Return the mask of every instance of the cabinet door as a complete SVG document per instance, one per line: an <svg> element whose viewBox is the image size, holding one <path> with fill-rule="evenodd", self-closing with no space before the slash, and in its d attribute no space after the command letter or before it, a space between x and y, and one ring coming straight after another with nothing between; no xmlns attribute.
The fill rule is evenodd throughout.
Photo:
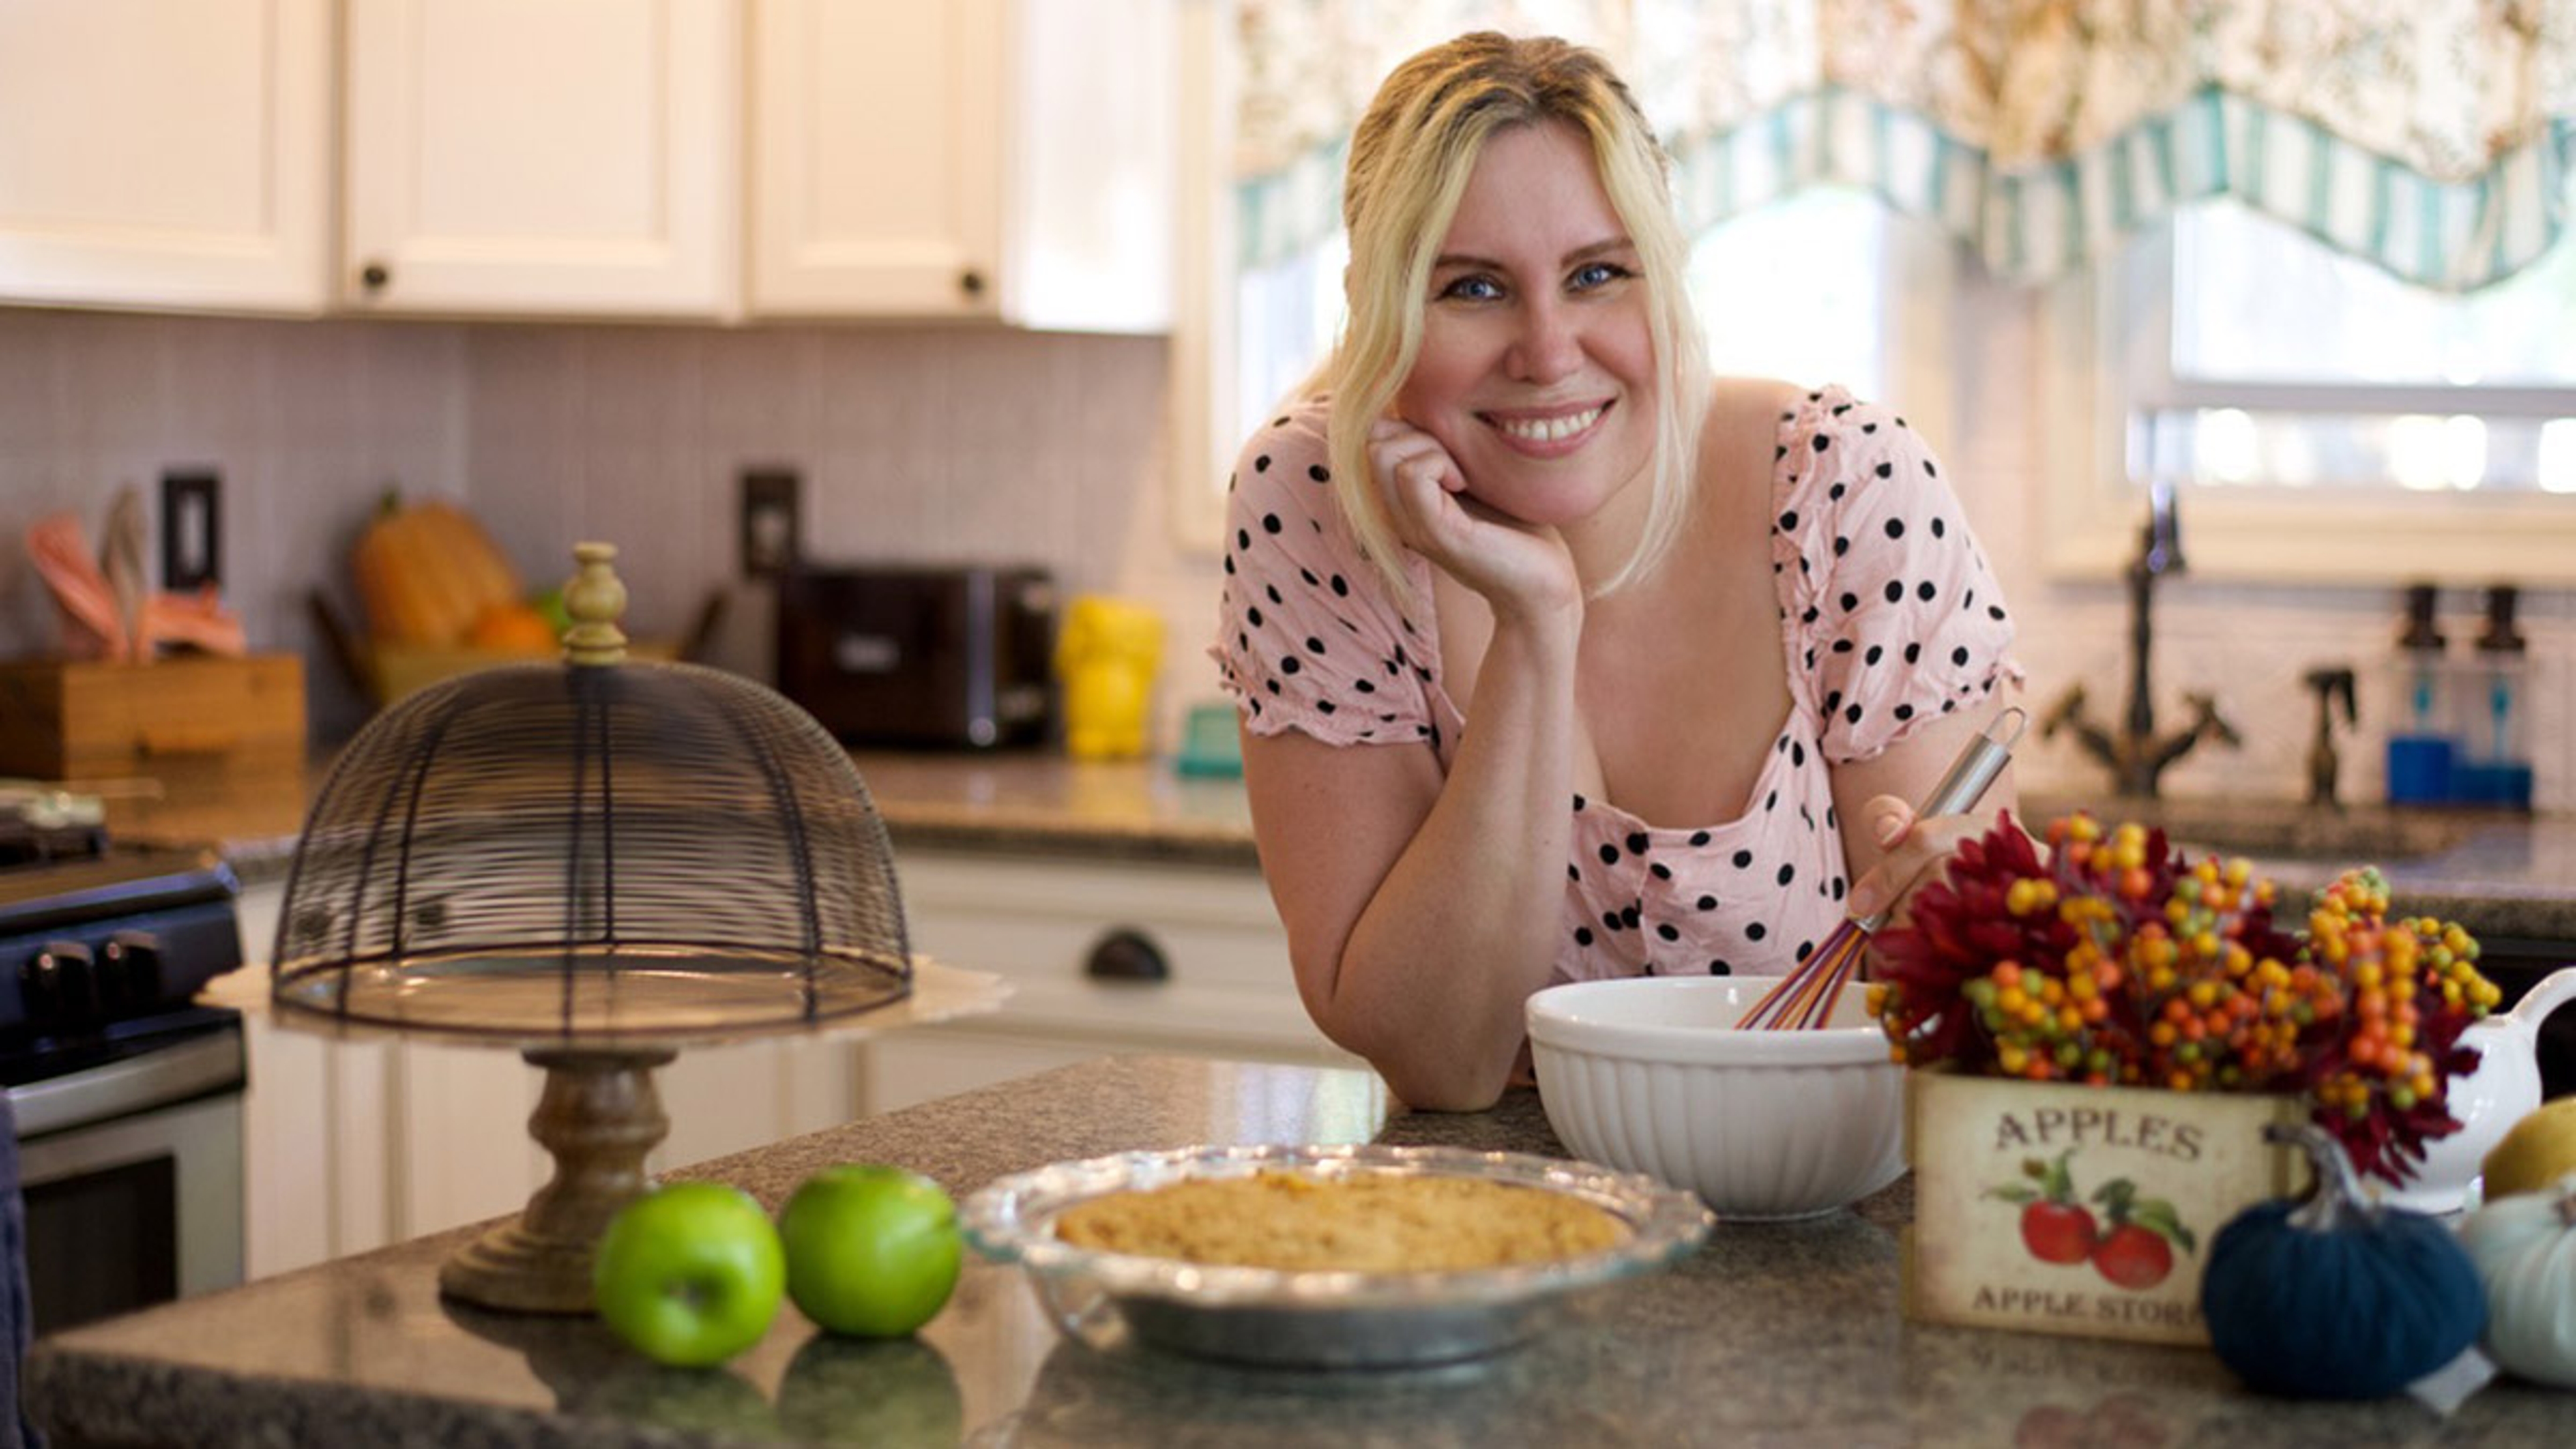
<svg viewBox="0 0 2576 1449"><path fill-rule="evenodd" d="M327 0L21 0L0 7L0 300L57 305L105 305L295 313L319 312L327 291L330 56Z"/></svg>
<svg viewBox="0 0 2576 1449"><path fill-rule="evenodd" d="M236 906L247 965L212 984L207 996L243 1010L249 1081L244 1103L246 1275L257 1278L381 1246L398 1237L392 1176L397 1132L388 1118L388 1082L397 1045L339 1040L277 1025L266 1008L271 953L285 883L272 880L245 888Z"/></svg>
<svg viewBox="0 0 2576 1449"><path fill-rule="evenodd" d="M655 1072L657 1093L671 1127L648 1161L648 1169L656 1173L759 1147L844 1123L858 1115L855 1064L846 1044L837 1036L788 1034L775 1038L682 1050L675 1061Z"/></svg>
<svg viewBox="0 0 2576 1449"><path fill-rule="evenodd" d="M756 0L751 48L750 309L760 314L995 318L1020 326L1076 331L1161 332L1172 322L1178 161L1178 7L1173 0L955 0L936 6L898 0Z"/></svg>
<svg viewBox="0 0 2576 1449"><path fill-rule="evenodd" d="M391 1149L387 1180L394 1213L395 1241L518 1212L552 1172L551 1158L530 1134L529 1124L544 1084L545 1073L511 1050L490 1047L425 1044L407 1040L385 1046L392 1055L386 1120Z"/></svg>
<svg viewBox="0 0 2576 1449"><path fill-rule="evenodd" d="M755 0L751 61L751 301L758 312L905 316L999 316L1005 0Z"/></svg>
<svg viewBox="0 0 2576 1449"><path fill-rule="evenodd" d="M911 946L945 964L999 974L1012 992L994 1011L864 1039L857 1047L860 1105L871 1114L1076 1061L1121 1054L1185 1054L1240 1060L1359 1065L1315 1028L1298 999L1283 933L1259 873L1239 867L1082 860L910 847L898 859Z"/></svg>
<svg viewBox="0 0 2576 1449"><path fill-rule="evenodd" d="M1119 1054L1098 1042L1053 1040L1042 1036L978 1031L971 1021L960 1025L943 1025L869 1038L857 1048L860 1098L867 1115L880 1114L1068 1065Z"/></svg>
<svg viewBox="0 0 2576 1449"><path fill-rule="evenodd" d="M737 303L739 10L730 0L349 0L346 32L345 247L339 296L358 310L434 314L708 316L730 313Z"/></svg>

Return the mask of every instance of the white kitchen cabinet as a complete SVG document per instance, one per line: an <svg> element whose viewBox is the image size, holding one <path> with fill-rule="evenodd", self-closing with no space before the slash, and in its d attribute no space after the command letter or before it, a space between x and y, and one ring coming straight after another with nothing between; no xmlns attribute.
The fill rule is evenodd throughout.
<svg viewBox="0 0 2576 1449"><path fill-rule="evenodd" d="M0 6L0 302L306 314L739 320L748 316L983 320L1058 331L1163 332L1173 324L1182 0L311 0L13 0Z"/></svg>
<svg viewBox="0 0 2576 1449"><path fill-rule="evenodd" d="M407 1041L390 1048L388 1102L390 1233L394 1240L517 1212L552 1173L552 1159L527 1131L546 1077L514 1050ZM848 1121L855 1115L849 1054L830 1038L789 1036L727 1045L682 1048L674 1061L653 1071L654 1085L671 1129L646 1162L656 1172L765 1145Z"/></svg>
<svg viewBox="0 0 2576 1449"><path fill-rule="evenodd" d="M304 314L321 312L327 300L332 59L329 0L14 0L0 6L0 302Z"/></svg>
<svg viewBox="0 0 2576 1449"><path fill-rule="evenodd" d="M249 1081L244 1104L246 1276L257 1278L381 1245L393 1239L386 1103L389 1047L341 1043L272 1025L263 1006L283 881L268 881L245 889L237 904L245 956L251 964L216 983L212 995L243 1007Z"/></svg>
<svg viewBox="0 0 2576 1449"><path fill-rule="evenodd" d="M344 242L338 297L352 310L421 314L722 316L738 302L740 11L737 0L347 0L345 45Z"/></svg>
<svg viewBox="0 0 2576 1449"><path fill-rule="evenodd" d="M997 1011L869 1039L858 1044L860 1106L872 1114L1077 1061L1119 1054L1177 1054L1266 1061L1355 1065L1358 1059L1331 1045L1311 1023L1296 993L1283 935L1261 876L1250 868L911 848L897 850L897 868L913 948L943 964L1003 975L1013 994ZM1159 960L1162 976L1120 976L1119 968L1147 969Z"/></svg>
<svg viewBox="0 0 2576 1449"><path fill-rule="evenodd" d="M1178 138L1178 0L754 0L750 64L750 310L758 315L983 318L1048 330L1159 332L1171 325Z"/></svg>

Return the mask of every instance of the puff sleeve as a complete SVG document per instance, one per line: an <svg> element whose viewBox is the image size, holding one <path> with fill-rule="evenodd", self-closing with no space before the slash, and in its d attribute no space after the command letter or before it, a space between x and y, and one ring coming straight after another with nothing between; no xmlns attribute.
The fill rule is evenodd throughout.
<svg viewBox="0 0 2576 1449"><path fill-rule="evenodd" d="M1216 638L1209 652L1250 733L1264 736L1295 728L1329 745L1440 741L1429 693L1438 670L1436 629L1420 627L1357 548L1334 496L1327 455L1328 405L1319 400L1301 404L1252 435L1230 480L1223 585ZM1417 598L1429 598L1428 565L1411 559Z"/></svg>
<svg viewBox="0 0 2576 1449"><path fill-rule="evenodd" d="M1930 447L1897 414L1832 389L1812 396L1782 421L1780 504L1773 544L1804 641L1802 686L1811 690L1821 723L1820 748L1835 763L1872 758L1906 736L1916 723L1981 699L2022 670L2011 654L2014 624L1981 548Z"/></svg>

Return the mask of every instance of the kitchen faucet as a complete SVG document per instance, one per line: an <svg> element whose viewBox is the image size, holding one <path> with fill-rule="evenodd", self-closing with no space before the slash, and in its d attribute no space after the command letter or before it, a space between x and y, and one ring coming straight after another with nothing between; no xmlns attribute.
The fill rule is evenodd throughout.
<svg viewBox="0 0 2576 1449"><path fill-rule="evenodd" d="M2346 727L2357 725L2356 673L2350 666L2322 666L2306 672L2303 683L2316 695L2317 711L2315 732L2307 756L2309 804L2340 812L2344 808L2336 790L2341 758L2334 742L2333 719L2339 705Z"/></svg>
<svg viewBox="0 0 2576 1449"><path fill-rule="evenodd" d="M2116 734L2093 721L2086 712L2086 692L2081 682L2071 687L2040 721L2042 738L2053 737L2061 728L2070 730L2085 753L2110 768L2121 796L2156 798L2161 772L2205 740L2236 748L2242 739L2216 711L2214 696L2206 692L2185 692L2191 723L2174 734L2159 737L2155 726L2150 677L2153 589L2159 575L2183 571L2177 504L2172 483L2160 480L2150 485L2147 518L2141 530L2139 553L2126 570L2130 604L2130 683L2124 727Z"/></svg>

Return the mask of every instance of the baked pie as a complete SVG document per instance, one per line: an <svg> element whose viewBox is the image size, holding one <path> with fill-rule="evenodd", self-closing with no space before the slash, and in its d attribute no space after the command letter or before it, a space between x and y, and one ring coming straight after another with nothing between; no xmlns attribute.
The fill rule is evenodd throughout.
<svg viewBox="0 0 2576 1449"><path fill-rule="evenodd" d="M1190 1179L1155 1188L1116 1192L1070 1207L1055 1222L1057 1237L1087 1249L1213 1265L1378 1273L1464 1270L1572 1259L1623 1243L1631 1231L1621 1219L1597 1205L1563 1193L1462 1177L1394 1172L1308 1173L1266 1168L1246 1176Z"/></svg>

